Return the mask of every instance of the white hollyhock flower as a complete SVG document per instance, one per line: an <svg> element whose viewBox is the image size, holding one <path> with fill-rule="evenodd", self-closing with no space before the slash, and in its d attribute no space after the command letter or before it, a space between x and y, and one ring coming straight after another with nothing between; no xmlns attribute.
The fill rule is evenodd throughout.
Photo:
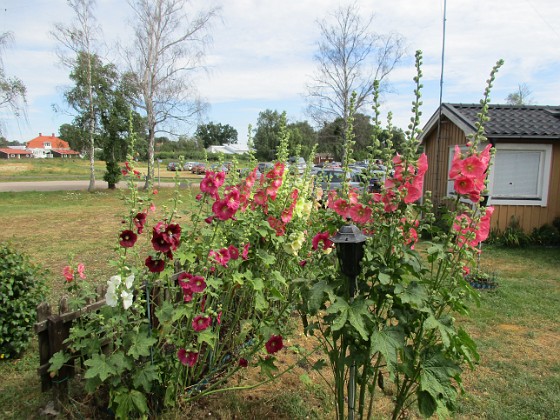
<svg viewBox="0 0 560 420"><path fill-rule="evenodd" d="M132 304L133 296L133 294L123 290L121 293L121 296L123 300L123 306L126 311Z"/></svg>
<svg viewBox="0 0 560 420"><path fill-rule="evenodd" d="M132 288L135 277L134 274L132 274L125 279L125 284L126 288L130 290Z"/></svg>

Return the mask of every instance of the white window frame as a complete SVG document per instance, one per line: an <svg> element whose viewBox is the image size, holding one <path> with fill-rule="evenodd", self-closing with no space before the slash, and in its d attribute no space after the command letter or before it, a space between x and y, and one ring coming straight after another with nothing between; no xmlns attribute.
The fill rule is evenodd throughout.
<svg viewBox="0 0 560 420"><path fill-rule="evenodd" d="M540 152L541 156L539 168L539 172L537 177L538 183L537 193L538 197L534 198L514 199L516 198L499 198L493 197L493 188L495 171L491 168L488 179L488 185L490 196L488 205L504 205L527 206L537 206L546 207L547 205L552 159L552 144L536 144L526 143L522 144L516 143L499 143L495 145L497 154L501 151L509 150L516 151Z"/></svg>

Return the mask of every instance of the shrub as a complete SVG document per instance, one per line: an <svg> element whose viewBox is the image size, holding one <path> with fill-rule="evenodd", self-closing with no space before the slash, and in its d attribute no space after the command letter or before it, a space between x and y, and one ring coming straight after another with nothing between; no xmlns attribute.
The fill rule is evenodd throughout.
<svg viewBox="0 0 560 420"><path fill-rule="evenodd" d="M18 356L26 349L31 333L31 327L36 318L36 306L44 298L45 286L42 281L44 270L31 263L28 257L14 249L11 245L1 242L0 247L0 358L6 358Z"/></svg>
<svg viewBox="0 0 560 420"><path fill-rule="evenodd" d="M536 245L547 246L555 246L560 245L560 233L556 227L550 224L546 224L538 228L533 229L531 236L531 242Z"/></svg>

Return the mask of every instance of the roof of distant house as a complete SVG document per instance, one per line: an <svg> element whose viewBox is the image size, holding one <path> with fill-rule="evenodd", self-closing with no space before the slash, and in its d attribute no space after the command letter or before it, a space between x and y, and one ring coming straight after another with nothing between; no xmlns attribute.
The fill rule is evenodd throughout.
<svg viewBox="0 0 560 420"><path fill-rule="evenodd" d="M61 154L74 155L79 155L79 152L69 149L52 149L52 153L53 152Z"/></svg>
<svg viewBox="0 0 560 420"><path fill-rule="evenodd" d="M560 139L560 106L524 105L494 105L490 104L488 110L489 121L484 124L486 136L490 138L541 138ZM457 104L443 103L441 112L465 132L476 132L477 115L482 109L481 104ZM424 128L421 138L425 137L430 131L437 127L438 114L437 110Z"/></svg>
<svg viewBox="0 0 560 420"><path fill-rule="evenodd" d="M0 148L0 152L3 152L7 154L22 155L31 155L32 153L31 151L19 149L5 148Z"/></svg>
<svg viewBox="0 0 560 420"><path fill-rule="evenodd" d="M65 141L55 136L54 133L50 136L45 136L40 133L39 132L39 136L31 140L26 144L27 148L41 148L39 149L45 148L44 145L46 143L50 143L50 147L53 149L70 149L69 144Z"/></svg>

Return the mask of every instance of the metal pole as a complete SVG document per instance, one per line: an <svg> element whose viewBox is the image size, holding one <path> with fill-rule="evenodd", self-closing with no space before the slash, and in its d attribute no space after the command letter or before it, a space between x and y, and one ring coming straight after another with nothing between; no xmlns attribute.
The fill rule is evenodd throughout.
<svg viewBox="0 0 560 420"><path fill-rule="evenodd" d="M354 420L355 406L356 381L355 377L356 369L356 364L354 359L350 368L349 382L348 385L348 420ZM354 299L355 293L355 287L356 277L353 276L349 278L349 303L352 304ZM350 356L353 356L352 348L350 345Z"/></svg>

